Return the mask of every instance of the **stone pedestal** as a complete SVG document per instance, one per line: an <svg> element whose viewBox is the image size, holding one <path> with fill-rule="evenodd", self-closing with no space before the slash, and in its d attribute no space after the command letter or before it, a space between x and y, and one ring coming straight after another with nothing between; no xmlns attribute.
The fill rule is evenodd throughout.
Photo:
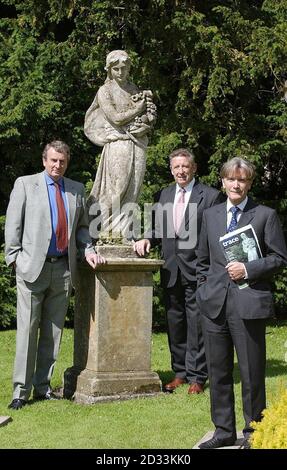
<svg viewBox="0 0 287 470"><path fill-rule="evenodd" d="M131 247L119 246L101 246L98 251L107 258L107 264L99 266L95 272L86 264L81 265L79 280L76 289L76 298L74 324L74 365L65 371L64 378L64 396L68 398L74 397L75 401L83 403L92 403L115 399L125 399L141 395L153 394L161 391L161 383L157 374L151 371L152 294L153 287L152 272L160 267L162 261L150 259L136 258Z"/></svg>

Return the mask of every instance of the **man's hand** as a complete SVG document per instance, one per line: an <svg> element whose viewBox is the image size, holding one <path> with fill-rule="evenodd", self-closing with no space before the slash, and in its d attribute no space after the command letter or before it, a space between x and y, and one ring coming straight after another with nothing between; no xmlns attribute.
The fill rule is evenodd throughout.
<svg viewBox="0 0 287 470"><path fill-rule="evenodd" d="M104 264L106 263L106 259L100 255L95 253L88 253L85 258L86 258L87 263L94 269L100 264Z"/></svg>
<svg viewBox="0 0 287 470"><path fill-rule="evenodd" d="M246 272L244 263L238 262L229 262L225 267L227 270L230 277L233 281L237 281L241 279L244 279L246 275Z"/></svg>
<svg viewBox="0 0 287 470"><path fill-rule="evenodd" d="M143 239L134 243L133 248L136 253L141 256L143 256L147 253L149 253L151 246L150 241L147 239Z"/></svg>

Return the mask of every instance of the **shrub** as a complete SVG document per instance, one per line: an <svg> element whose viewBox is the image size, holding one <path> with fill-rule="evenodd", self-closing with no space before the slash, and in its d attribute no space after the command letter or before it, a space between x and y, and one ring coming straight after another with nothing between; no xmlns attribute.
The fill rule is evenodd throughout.
<svg viewBox="0 0 287 470"><path fill-rule="evenodd" d="M252 426L255 430L252 436L251 447L255 449L287 449L287 422L286 418L287 414L287 389L283 389L280 394L279 398L267 409L263 410L263 418L261 422L256 423L252 422Z"/></svg>
<svg viewBox="0 0 287 470"><path fill-rule="evenodd" d="M153 274L153 282L154 280L153 289L153 332L166 331L166 318L164 304L163 290L160 284L160 272L158 271Z"/></svg>
<svg viewBox="0 0 287 470"><path fill-rule="evenodd" d="M14 276L11 271L11 268L8 268L5 262L5 257L3 251L0 251L0 329L8 328L16 326L16 293L15 280ZM4 242L4 236L5 216L0 216L0 248Z"/></svg>
<svg viewBox="0 0 287 470"><path fill-rule="evenodd" d="M0 329L15 327L16 325L16 296L15 277L11 272L11 268L7 267L5 260L4 253L0 251Z"/></svg>
<svg viewBox="0 0 287 470"><path fill-rule="evenodd" d="M287 318L286 300L287 296L287 269L286 269L280 274L279 274L275 277L274 284L274 293L275 309L276 315L278 319L282 319Z"/></svg>

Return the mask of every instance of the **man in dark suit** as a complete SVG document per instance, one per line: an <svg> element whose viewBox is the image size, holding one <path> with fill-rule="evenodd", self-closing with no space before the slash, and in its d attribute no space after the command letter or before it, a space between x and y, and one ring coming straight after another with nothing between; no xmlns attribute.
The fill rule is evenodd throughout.
<svg viewBox="0 0 287 470"><path fill-rule="evenodd" d="M265 389L265 367L266 357L265 334L265 321L273 315L273 309L270 279L272 275L287 265L287 252L281 225L275 210L255 203L247 194L255 177L254 165L240 158L233 158L224 164L221 171L222 182L228 197L227 202L206 210L203 215L202 227L199 240L197 274L199 285L197 291L197 300L201 313L209 377L211 404L211 416L216 429L213 437L198 447L208 449L233 445L236 439L236 429L234 405L233 376L234 346L237 354L242 384L243 411L245 420L243 448L250 448L250 436L252 432L251 421L259 421L266 406ZM219 243L219 238L227 232L251 224L255 231L262 254L260 258L245 262L235 261L227 263L223 250ZM246 287L238 288L242 282L248 283Z"/></svg>
<svg viewBox="0 0 287 470"><path fill-rule="evenodd" d="M187 382L190 384L188 394L202 393L207 377L207 371L199 311L195 300L196 282L195 270L196 264L196 250L198 234L200 229L203 210L221 201L221 194L215 189L197 182L194 178L197 169L194 154L185 149L178 149L170 154L170 168L176 184L163 189L155 196L155 227L150 237L137 241L134 246L134 250L141 256L149 252L151 247L161 244L163 258L165 262L161 270L161 283L164 290L169 346L171 354L171 364L176 377L165 386L166 391L172 392L179 386Z"/></svg>

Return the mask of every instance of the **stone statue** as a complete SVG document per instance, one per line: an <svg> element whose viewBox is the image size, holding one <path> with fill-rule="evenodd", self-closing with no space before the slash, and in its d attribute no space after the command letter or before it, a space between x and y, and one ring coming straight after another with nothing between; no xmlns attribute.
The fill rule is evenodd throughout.
<svg viewBox="0 0 287 470"><path fill-rule="evenodd" d="M102 218L101 236L105 239L110 237L111 232L113 238L125 238L128 232L129 218L122 209L125 204L137 202L141 186L143 182L146 166L146 151L148 143L148 136L156 118L156 107L152 100L153 96L150 90L141 91L132 83L128 81L131 62L128 54L121 50L116 50L109 53L106 58L106 65L107 77L105 82L99 89L91 105L86 114L84 129L86 136L95 144L103 147L102 153L95 180L88 202L90 208L95 202L100 205ZM118 215L112 214L112 207L121 205Z"/></svg>

